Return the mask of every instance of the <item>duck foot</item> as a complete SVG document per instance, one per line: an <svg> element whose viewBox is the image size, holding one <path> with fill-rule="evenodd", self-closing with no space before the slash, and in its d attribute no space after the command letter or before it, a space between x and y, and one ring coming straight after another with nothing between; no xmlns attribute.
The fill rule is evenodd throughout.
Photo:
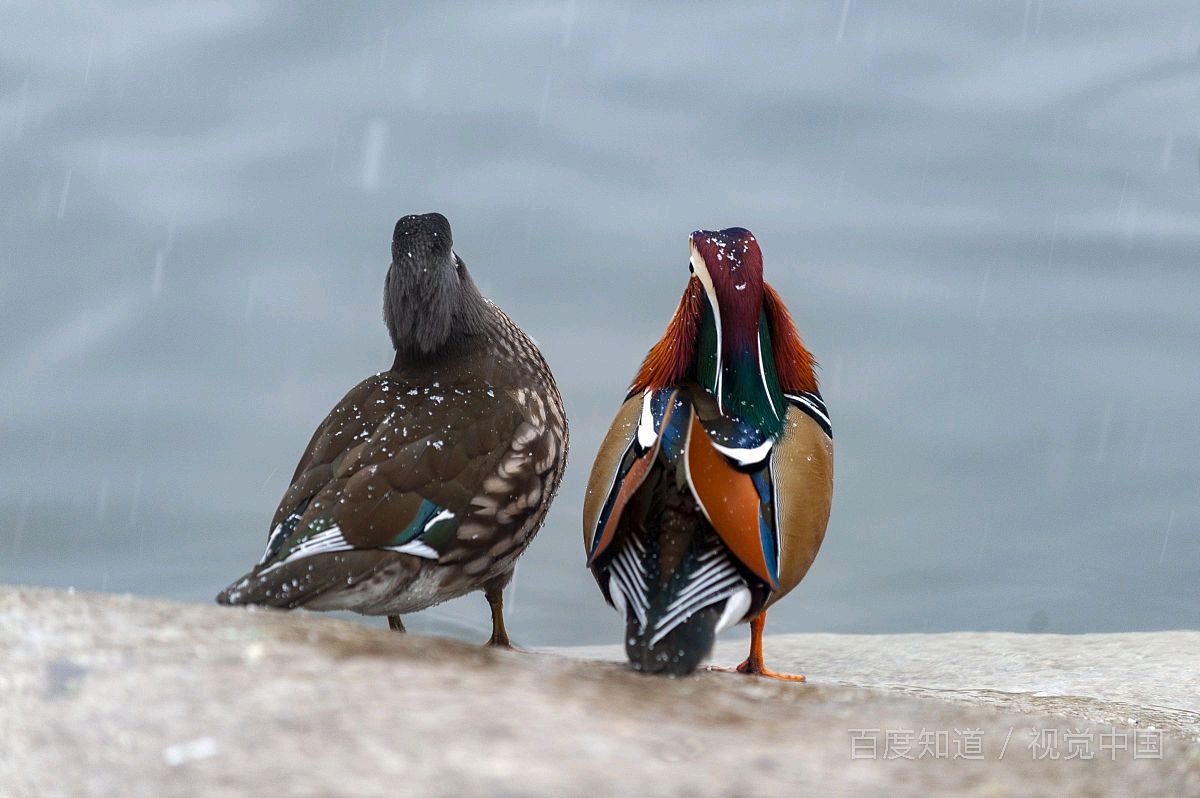
<svg viewBox="0 0 1200 798"><path fill-rule="evenodd" d="M484 645L488 647L498 648L512 650L521 650L516 648L506 636L497 636L494 632L492 636Z"/></svg>
<svg viewBox="0 0 1200 798"><path fill-rule="evenodd" d="M773 671L768 669L762 664L761 660L756 663L749 658L734 668L730 668L718 666L708 666L707 670L711 671L746 674L783 681L800 682L806 682L806 676L802 674L786 674Z"/></svg>
<svg viewBox="0 0 1200 798"><path fill-rule="evenodd" d="M708 666L709 671L733 672L785 681L798 682L806 682L806 677L801 674L784 674L770 670L764 665L762 650L762 636L765 625L766 612L764 611L751 620L751 648L748 657L739 665L735 668L728 668L716 666Z"/></svg>
<svg viewBox="0 0 1200 798"><path fill-rule="evenodd" d="M503 589L511 578L511 571L489 582L485 585L484 593L491 609L492 635L484 646L512 650L519 650L511 642L506 631L503 614Z"/></svg>

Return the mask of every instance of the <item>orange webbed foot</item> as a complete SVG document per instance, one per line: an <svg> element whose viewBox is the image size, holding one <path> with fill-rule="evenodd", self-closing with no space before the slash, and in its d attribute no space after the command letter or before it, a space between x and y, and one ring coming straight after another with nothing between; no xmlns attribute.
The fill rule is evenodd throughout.
<svg viewBox="0 0 1200 798"><path fill-rule="evenodd" d="M733 669L715 666L709 666L708 670L713 671L734 672L774 679L779 681L806 682L806 677L801 674L784 674L769 670L763 663L762 650L762 635L765 624L766 613L763 612L751 620L751 651L746 660Z"/></svg>
<svg viewBox="0 0 1200 798"><path fill-rule="evenodd" d="M735 668L730 668L718 666L708 666L708 671L738 673L783 681L796 682L806 682L806 676L802 674L786 674L773 671L765 667L761 662L755 663L748 658Z"/></svg>

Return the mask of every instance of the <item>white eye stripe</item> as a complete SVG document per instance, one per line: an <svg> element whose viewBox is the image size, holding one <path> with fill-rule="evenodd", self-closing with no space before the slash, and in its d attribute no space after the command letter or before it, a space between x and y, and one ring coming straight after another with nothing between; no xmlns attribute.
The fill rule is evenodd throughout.
<svg viewBox="0 0 1200 798"><path fill-rule="evenodd" d="M718 405L718 410L723 413L722 386L723 378L723 355L721 311L717 299L713 282L705 261L693 243L691 249L691 261L696 275L701 282L714 313L717 339L716 344L716 368L715 395Z"/></svg>

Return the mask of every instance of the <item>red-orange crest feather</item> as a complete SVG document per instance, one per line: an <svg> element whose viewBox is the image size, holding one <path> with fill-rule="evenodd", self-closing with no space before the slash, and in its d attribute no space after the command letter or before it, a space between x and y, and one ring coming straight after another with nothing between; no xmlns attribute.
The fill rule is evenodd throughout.
<svg viewBox="0 0 1200 798"><path fill-rule="evenodd" d="M694 366L704 290L700 280L693 276L689 281L680 302L663 335L648 353L630 386L630 394L676 385L691 375ZM762 301L769 325L777 374L782 388L787 393L817 392L818 386L815 370L817 363L800 338L794 322L781 297L769 283L763 283Z"/></svg>
<svg viewBox="0 0 1200 798"><path fill-rule="evenodd" d="M769 283L764 285L764 305L769 326L777 373L781 386L785 393L815 392L819 389L815 371L816 362L801 340L793 320L782 299Z"/></svg>
<svg viewBox="0 0 1200 798"><path fill-rule="evenodd" d="M650 349L630 387L631 394L678 384L689 375L694 365L698 331L702 309L703 287L697 278L691 277L682 298L661 339Z"/></svg>

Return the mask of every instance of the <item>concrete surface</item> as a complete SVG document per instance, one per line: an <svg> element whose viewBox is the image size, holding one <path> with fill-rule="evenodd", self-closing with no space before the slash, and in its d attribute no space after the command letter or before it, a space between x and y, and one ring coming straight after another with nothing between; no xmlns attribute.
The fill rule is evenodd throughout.
<svg viewBox="0 0 1200 798"><path fill-rule="evenodd" d="M769 665L808 668L809 684L783 684L716 672L678 680L639 676L616 664L580 659L614 649L549 654L494 651L451 641L390 632L321 616L176 604L124 596L0 588L0 796L278 796L823 795L1200 795L1200 747L1197 741L1196 632L1068 637L1014 635L780 636L767 639ZM1054 730L1063 758L1069 733L1091 759L1037 759L1029 745ZM1134 752L1138 740L1161 740L1160 758ZM742 654L723 643L716 657L730 664Z"/></svg>
<svg viewBox="0 0 1200 798"><path fill-rule="evenodd" d="M1032 714L1065 714L1098 724L1160 729L1179 738L1200 741L1200 631L1073 635L997 633L962 633L878 635L817 634L769 636L764 648L767 665L777 671L804 673L812 683L851 685L974 705L985 705ZM746 654L745 642L720 642L712 660L722 666L735 666ZM622 662L619 646L564 649L565 654Z"/></svg>

